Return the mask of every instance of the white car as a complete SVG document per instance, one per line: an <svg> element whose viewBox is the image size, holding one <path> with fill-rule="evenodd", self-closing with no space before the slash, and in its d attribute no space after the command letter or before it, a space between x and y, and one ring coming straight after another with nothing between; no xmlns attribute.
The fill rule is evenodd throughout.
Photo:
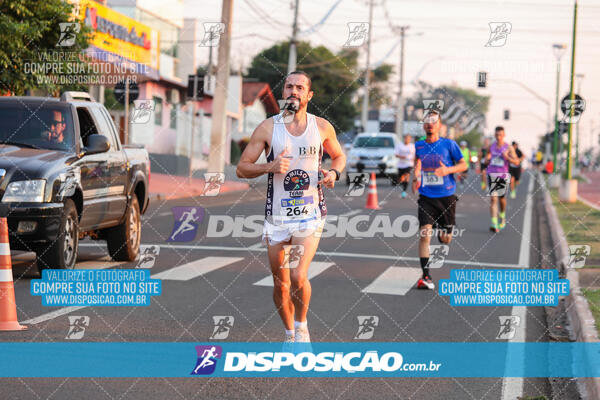
<svg viewBox="0 0 600 400"><path fill-rule="evenodd" d="M349 173L357 173L364 172L368 173L375 172L377 176L384 176L390 178L394 185L397 181L398 175L397 160L395 153L395 149L398 142L397 135L390 133L363 133L356 136L351 149L347 155L346 176L346 184L350 183Z"/></svg>

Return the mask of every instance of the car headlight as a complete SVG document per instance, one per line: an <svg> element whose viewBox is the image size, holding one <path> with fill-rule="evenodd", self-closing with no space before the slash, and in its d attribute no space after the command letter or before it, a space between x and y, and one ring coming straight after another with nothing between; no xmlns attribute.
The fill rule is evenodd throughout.
<svg viewBox="0 0 600 400"><path fill-rule="evenodd" d="M7 187L1 202L43 202L46 180L28 180L26 181L19 181L11 182Z"/></svg>
<svg viewBox="0 0 600 400"><path fill-rule="evenodd" d="M348 161L351 163L355 163L358 162L359 158L357 155L352 155L352 154L348 157Z"/></svg>

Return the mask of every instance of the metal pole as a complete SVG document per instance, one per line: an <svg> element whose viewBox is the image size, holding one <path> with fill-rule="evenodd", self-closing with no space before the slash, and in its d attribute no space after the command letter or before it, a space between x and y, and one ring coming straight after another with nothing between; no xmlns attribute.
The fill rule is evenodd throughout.
<svg viewBox="0 0 600 400"><path fill-rule="evenodd" d="M197 73L194 77L193 91L193 95L191 105L191 110L192 110L191 114L192 118L191 123L190 143L189 172L188 178L191 183L193 175L193 167L195 155L194 152L195 125L195 105L197 100L198 80L198 76Z"/></svg>
<svg viewBox="0 0 600 400"><path fill-rule="evenodd" d="M207 80L205 88L206 86L210 92L211 88L211 77L212 73L213 57L213 46L209 46L209 59L207 71ZM211 30L209 34L210 34L210 43L212 43L213 37L213 31ZM194 92L194 99L196 96L196 89ZM195 79L195 81L195 86L197 83ZM197 75L197 72L194 73Z"/></svg>
<svg viewBox="0 0 600 400"><path fill-rule="evenodd" d="M213 101L213 106L210 147L208 162L208 172L217 172L222 173L224 169L226 142L224 141L227 136L227 118L226 111L228 80L230 72L230 45L232 32L233 0L223 0L221 22L225 25L226 29L225 34L220 36L219 45L218 58L217 65L220 67L217 69L215 91Z"/></svg>
<svg viewBox="0 0 600 400"><path fill-rule="evenodd" d="M365 132L367 128L368 115L369 101L369 91L370 69L370 54L372 26L374 0L369 0L369 20L368 35L367 52L366 67L364 83L364 94L362 108L362 112L361 121L363 132Z"/></svg>
<svg viewBox="0 0 600 400"><path fill-rule="evenodd" d="M296 70L297 54L296 43L296 39L298 27L297 24L299 4L299 0L295 0L295 6L293 26L292 36L290 41L290 45L288 63L288 68L287 72L288 74Z"/></svg>
<svg viewBox="0 0 600 400"><path fill-rule="evenodd" d="M125 109L124 108L125 116L125 133L124 137L125 137L126 144L130 144L131 142L129 135L129 130L130 132L129 125L129 85L130 83L129 78L127 75L125 82L125 105L124 103Z"/></svg>
<svg viewBox="0 0 600 400"><path fill-rule="evenodd" d="M574 7L573 33L572 36L572 54L571 65L570 88L570 96L571 104L574 104L575 96L574 88L575 66L575 55L576 37L577 15L577 0L575 0ZM572 160L571 156L572 146L572 123L569 123L568 130L568 137L567 160L567 178L568 180L572 179ZM572 121L574 111L574 107L571 105L569 112L571 121Z"/></svg>
<svg viewBox="0 0 600 400"><path fill-rule="evenodd" d="M403 134L404 103L402 95L403 95L403 86L404 64L405 35L405 31L410 27L407 26L400 27L401 43L400 55L399 76L399 86L397 111L396 126L395 132L398 137L401 138Z"/></svg>
<svg viewBox="0 0 600 400"><path fill-rule="evenodd" d="M553 173L557 173L557 163L558 141L559 129L558 114L559 96L560 74L560 58L558 58L557 63L556 91L555 117L555 126L553 140Z"/></svg>
<svg viewBox="0 0 600 400"><path fill-rule="evenodd" d="M579 165L579 153L580 133L580 126L579 121L578 121L576 129L576 151L575 166L578 167ZM579 95L581 92L581 80L582 82L584 76L582 74L578 74L577 77L579 78L578 83L578 87L577 91Z"/></svg>

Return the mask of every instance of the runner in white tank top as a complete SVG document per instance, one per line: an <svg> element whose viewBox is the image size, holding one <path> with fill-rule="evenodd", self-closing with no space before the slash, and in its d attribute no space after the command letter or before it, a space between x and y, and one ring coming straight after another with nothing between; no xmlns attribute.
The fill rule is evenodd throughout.
<svg viewBox="0 0 600 400"><path fill-rule="evenodd" d="M304 73L296 71L289 74L285 80L282 97L288 101L282 114L263 121L255 130L238 163L237 176L243 178L254 178L268 173L267 195L265 209L265 222L263 237L267 244L269 261L274 282L273 299L285 327L285 342L311 342L306 320L311 294L311 287L308 278L308 269L318 247L322 226L327 212L323 196L322 186L333 188L345 166L346 160L332 125L327 121L306 112L307 105L313 96L310 77ZM331 168L328 172L321 169L321 158L325 150L331 157ZM267 164L255 164L264 150L267 155Z"/></svg>
<svg viewBox="0 0 600 400"><path fill-rule="evenodd" d="M279 174L269 173L265 211L265 234L264 239L269 238L271 244L289 239L291 232L303 229L316 229L321 220L327 214L321 186L318 182L321 163L322 151L321 136L317 125L315 116L307 113L306 129L301 135L295 136L289 133L282 120L282 114L275 116L270 150L266 160L270 162L274 160L276 155L286 151L286 158L290 159L289 171L285 174ZM287 238L276 234L276 225L283 225L288 233Z"/></svg>

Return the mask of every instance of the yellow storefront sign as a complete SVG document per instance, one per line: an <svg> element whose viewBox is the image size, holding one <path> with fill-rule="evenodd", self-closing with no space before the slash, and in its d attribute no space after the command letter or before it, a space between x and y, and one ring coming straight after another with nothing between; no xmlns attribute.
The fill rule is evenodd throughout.
<svg viewBox="0 0 600 400"><path fill-rule="evenodd" d="M118 59L122 59L146 66L155 71L159 70L159 32L135 20L91 0L79 0L79 19L86 25L92 28L94 33L91 41L92 53L95 51L101 54L105 52L110 54L103 57L114 55Z"/></svg>

